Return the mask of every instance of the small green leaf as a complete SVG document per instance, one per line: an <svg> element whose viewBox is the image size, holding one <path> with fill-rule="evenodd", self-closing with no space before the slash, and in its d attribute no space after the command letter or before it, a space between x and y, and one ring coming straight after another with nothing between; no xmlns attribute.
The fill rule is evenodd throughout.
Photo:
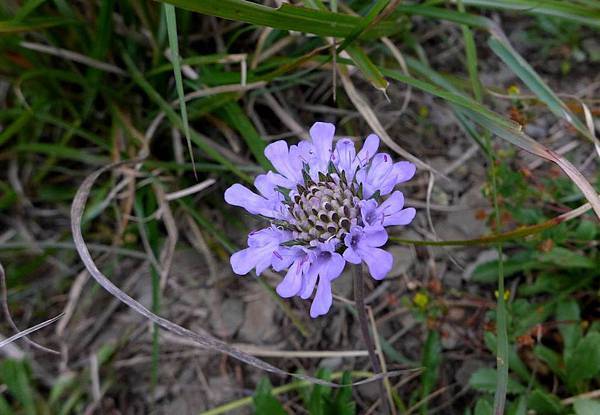
<svg viewBox="0 0 600 415"><path fill-rule="evenodd" d="M479 398L475 406L474 413L474 415L492 415L493 411L493 408L491 403L485 398Z"/></svg>
<svg viewBox="0 0 600 415"><path fill-rule="evenodd" d="M421 379L421 399L425 399L433 390L436 385L438 376L438 371L441 360L441 346L439 332L430 329L425 343L421 359L421 364L424 368ZM427 414L427 404L423 404L420 408L421 414Z"/></svg>
<svg viewBox="0 0 600 415"><path fill-rule="evenodd" d="M540 262L552 264L561 268L586 268L593 269L598 265L593 260L587 257L565 248L561 247L555 247L548 252L542 253L537 256Z"/></svg>
<svg viewBox="0 0 600 415"><path fill-rule="evenodd" d="M503 271L505 277L509 277L523 271L535 268L540 264L535 260L531 252L526 251L514 255L510 258L503 261ZM491 283L496 281L498 277L498 260L494 260L482 264L476 267L471 278L474 282L487 283Z"/></svg>
<svg viewBox="0 0 600 415"><path fill-rule="evenodd" d="M228 123L236 129L241 135L256 159L265 170L272 170L273 168L271 164L265 156L264 151L266 147L266 143L260 136L260 135L248 117L244 113L240 107L236 102L229 102L222 107L224 108Z"/></svg>
<svg viewBox="0 0 600 415"><path fill-rule="evenodd" d="M581 380L590 379L600 374L600 333L596 332L590 332L579 342L571 355L567 357L566 361L567 375L570 382L577 382Z"/></svg>
<svg viewBox="0 0 600 415"><path fill-rule="evenodd" d="M12 20L0 20L0 33L11 33L28 32L68 24L73 24L77 21L69 19L50 17L39 17L37 18L33 18L22 21Z"/></svg>
<svg viewBox="0 0 600 415"><path fill-rule="evenodd" d="M532 284L519 286L518 291L519 295L524 296L530 296L542 293L550 293L552 294L560 292L572 285L572 279L567 275L557 275L553 273L540 273L538 277L534 280Z"/></svg>
<svg viewBox="0 0 600 415"><path fill-rule="evenodd" d="M496 389L497 370L490 368L480 368L471 377L469 381L470 386L481 392L485 392L494 393ZM524 392L526 388L515 380L509 378L507 389L508 393L519 394Z"/></svg>
<svg viewBox="0 0 600 415"><path fill-rule="evenodd" d="M600 402L598 401L587 399L577 399L574 403L574 409L576 415L596 415L600 414Z"/></svg>
<svg viewBox="0 0 600 415"><path fill-rule="evenodd" d="M528 401L528 408L535 410L539 414L547 414L549 415L560 414L562 407L559 398L552 394L545 392L540 389L536 389L530 394Z"/></svg>
<svg viewBox="0 0 600 415"><path fill-rule="evenodd" d="M554 351L543 345L540 344L535 346L534 351L534 355L547 364L554 373L563 379L565 375L564 364L563 360L559 354Z"/></svg>
<svg viewBox="0 0 600 415"><path fill-rule="evenodd" d="M253 396L253 403L256 415L285 415L287 414L283 407L271 393L272 388L271 384L267 378L263 378L259 383Z"/></svg>
<svg viewBox="0 0 600 415"><path fill-rule="evenodd" d="M591 241L595 240L597 234L599 229L597 224L591 221L585 220L581 220L578 225L574 232L574 237L579 240L584 241Z"/></svg>
<svg viewBox="0 0 600 415"><path fill-rule="evenodd" d="M507 414L505 415L526 415L527 408L527 404L526 397L524 396L519 396L515 401L511 403L507 409Z"/></svg>
<svg viewBox="0 0 600 415"><path fill-rule="evenodd" d="M580 311L578 303L572 299L568 299L559 302L557 306L556 317L559 323L558 327L564 343L563 359L566 359L570 356L577 345L582 335L580 324Z"/></svg>
<svg viewBox="0 0 600 415"><path fill-rule="evenodd" d="M371 85L375 88L383 92L385 92L390 82L388 82L377 67L366 54L363 50L356 46L348 46L347 49L348 54L356 66Z"/></svg>
<svg viewBox="0 0 600 415"><path fill-rule="evenodd" d="M310 414L311 415L328 415L325 411L324 403L326 398L330 396L331 392L331 388L321 385L315 384L310 395L306 406ZM326 380L330 380L331 372L326 369L322 368L317 371L316 376L317 378Z"/></svg>
<svg viewBox="0 0 600 415"><path fill-rule="evenodd" d="M11 395L22 405L25 414L30 415L34 415L37 413L35 404L34 393L31 383L30 373L26 362L22 360L16 360L8 359L0 363L0 379L6 386Z"/></svg>
<svg viewBox="0 0 600 415"><path fill-rule="evenodd" d="M335 397L329 397L325 399L325 415L355 415L356 411L356 403L352 399L352 390L351 386L344 386L336 390ZM347 371L343 373L340 383L344 385L350 385L352 382L351 372Z"/></svg>

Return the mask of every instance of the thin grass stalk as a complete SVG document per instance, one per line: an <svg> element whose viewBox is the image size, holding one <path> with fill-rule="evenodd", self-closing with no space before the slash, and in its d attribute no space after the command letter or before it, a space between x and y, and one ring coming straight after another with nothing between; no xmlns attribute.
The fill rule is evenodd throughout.
<svg viewBox="0 0 600 415"><path fill-rule="evenodd" d="M498 298L496 314L497 324L497 376L494 400L494 415L504 415L508 380L508 345L506 315L506 307L504 293L505 289L504 278L502 243L497 241L496 247L498 254ZM477 102L482 103L482 90L478 75L476 49L473 34L468 26L462 25L463 34L468 70L474 96ZM492 186L492 192L494 211L494 218L497 232L501 231L501 222L497 194L497 181L495 165L495 158L492 146L490 132L483 133L485 145L487 149ZM457 5L460 12L465 13L465 8L462 0L458 0Z"/></svg>
<svg viewBox="0 0 600 415"><path fill-rule="evenodd" d="M197 179L197 176L191 142L191 137L188 119L182 76L177 33L176 17L175 6L168 4L164 4L164 8L171 56L176 84L176 89L180 106L181 118L183 122L184 135L185 135L189 153L191 160L194 174Z"/></svg>
<svg viewBox="0 0 600 415"><path fill-rule="evenodd" d="M357 265L352 267L354 287L354 299L357 312L359 325L366 349L367 349L373 370L375 374L381 374L382 372L380 363L376 354L374 342L370 335L368 318L364 298L364 286L362 265ZM385 390L383 380L378 381L380 397L382 403L383 413L389 414L390 410Z"/></svg>

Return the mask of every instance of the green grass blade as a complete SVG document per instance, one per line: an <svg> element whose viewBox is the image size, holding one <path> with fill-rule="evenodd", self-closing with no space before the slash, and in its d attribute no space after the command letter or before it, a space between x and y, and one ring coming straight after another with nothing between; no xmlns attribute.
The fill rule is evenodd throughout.
<svg viewBox="0 0 600 415"><path fill-rule="evenodd" d="M479 81L477 65L477 52L473 34L468 25L461 25L465 47L465 50L467 62L467 67L474 96L477 102L482 102L482 89L480 81ZM458 0L458 7L460 12L464 14L465 10L462 0Z"/></svg>
<svg viewBox="0 0 600 415"><path fill-rule="evenodd" d="M361 21L360 17L294 6L286 3L277 9L248 1L242 0L160 0L188 10L227 19L280 29L311 33L322 36L347 37L352 34ZM397 24L392 21L385 21L366 31L361 38L376 38L394 33L399 29Z"/></svg>
<svg viewBox="0 0 600 415"><path fill-rule="evenodd" d="M490 47L502 60L530 89L541 101L545 103L554 114L559 117L564 119L572 125L582 134L594 142L594 139L584 124L560 99L541 78L529 64L518 53L508 42L501 37L491 37L488 42Z"/></svg>
<svg viewBox="0 0 600 415"><path fill-rule="evenodd" d="M1 146L16 134L22 130L27 123L31 120L33 113L29 111L23 111L20 116L4 129L4 131L0 132L0 146Z"/></svg>
<svg viewBox="0 0 600 415"><path fill-rule="evenodd" d="M389 0L378 0L371 9L366 17L362 18L360 22L351 34L345 38L341 45L333 52L336 56L345 50L353 61L358 69L373 86L375 88L385 93L389 83L383 76L379 70L363 50L357 46L351 46L352 42L358 38L362 34L378 15L381 11L389 2ZM327 10L323 3L312 1L306 1L313 8L321 10Z"/></svg>
<svg viewBox="0 0 600 415"><path fill-rule="evenodd" d="M20 21L24 19L42 4L48 0L26 0L23 5L17 12L14 17L16 21Z"/></svg>
<svg viewBox="0 0 600 415"><path fill-rule="evenodd" d="M554 16L577 23L588 25L596 28L600 28L600 7L587 7L578 5L571 1L555 0L464 0L465 5L469 5L493 9L514 11L520 13L526 13L536 15Z"/></svg>
<svg viewBox="0 0 600 415"><path fill-rule="evenodd" d="M380 91L385 92L389 84L381 72L361 48L352 45L347 47L346 51L360 71L371 85Z"/></svg>
<svg viewBox="0 0 600 415"><path fill-rule="evenodd" d="M58 144L42 143L21 143L12 148L16 151L21 152L38 153L47 155L62 159L77 161L88 164L99 166L105 165L109 162L109 158L91 154L81 149L74 148L70 146L66 146Z"/></svg>
<svg viewBox="0 0 600 415"><path fill-rule="evenodd" d="M184 93L179 50L176 17L175 7L169 4L164 4L169 45L171 52L171 56L176 84L176 88L180 107L181 118L183 122L183 128L186 139L188 150L194 170L194 174L196 175L195 166L192 147L191 143L189 123Z"/></svg>
<svg viewBox="0 0 600 415"><path fill-rule="evenodd" d="M388 4L391 0L377 0L373 5L366 16L360 20L359 24L355 28L351 34L345 38L341 45L337 47L336 53L340 54L339 53L344 50L367 29Z"/></svg>
<svg viewBox="0 0 600 415"><path fill-rule="evenodd" d="M271 164L264 154L264 150L266 146L266 142L262 139L252 123L244 113L237 102L228 102L223 108L229 124L235 128L242 136L254 156L262 167L266 170L272 170L273 168Z"/></svg>
<svg viewBox="0 0 600 415"><path fill-rule="evenodd" d="M25 20L26 21L10 20L0 20L0 33L14 33L35 31L52 27L78 23L72 19L49 17L39 17Z"/></svg>
<svg viewBox="0 0 600 415"><path fill-rule="evenodd" d="M421 378L421 391L420 395L422 404L420 406L420 413L424 415L428 413L428 398L437 383L438 372L441 361L441 346L439 333L434 330L429 330L428 335L423 350L421 364L424 368Z"/></svg>
<svg viewBox="0 0 600 415"><path fill-rule="evenodd" d="M426 17L437 20L444 20L471 27L484 29L488 29L493 26L493 22L482 16L475 15L444 8L418 4L419 5L401 5L397 7L395 13L411 15L416 15Z"/></svg>

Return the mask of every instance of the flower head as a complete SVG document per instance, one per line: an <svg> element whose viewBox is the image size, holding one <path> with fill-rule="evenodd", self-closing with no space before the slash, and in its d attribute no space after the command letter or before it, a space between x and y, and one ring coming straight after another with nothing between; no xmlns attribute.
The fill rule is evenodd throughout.
<svg viewBox="0 0 600 415"><path fill-rule="evenodd" d="M310 312L313 318L327 313L332 303L331 282L340 276L347 262L354 264L365 263L372 277L378 280L384 279L392 267L392 256L381 247L387 242L388 236L385 226L407 225L415 218L415 208L404 208L404 195L394 187L414 177L416 168L412 163L403 161L394 163L390 155L378 152L379 138L373 134L368 136L358 154L351 139L341 139L333 146L335 128L332 124L316 122L310 130L311 141L306 141L290 146L284 141L273 142L265 148L265 154L277 171L257 176L254 183L258 193L236 183L225 191L225 200L230 204L244 208L251 214L263 216L271 221L270 226L249 235L247 248L232 255L231 264L235 274L244 275L254 269L258 275L271 265L276 271L288 270L276 293L285 298L296 296L308 299L316 289Z"/></svg>

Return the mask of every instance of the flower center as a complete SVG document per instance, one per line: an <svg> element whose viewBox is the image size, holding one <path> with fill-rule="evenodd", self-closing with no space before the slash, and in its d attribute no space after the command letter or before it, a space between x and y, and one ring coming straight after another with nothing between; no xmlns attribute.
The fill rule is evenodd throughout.
<svg viewBox="0 0 600 415"><path fill-rule="evenodd" d="M309 243L314 241L325 242L332 238L341 238L350 231L350 227L357 224L359 209L357 205L358 200L352 186L340 180L336 181L330 176L323 176L318 183L310 182L303 186L298 186L297 194L293 195L289 209L294 220L291 224L294 232L295 239Z"/></svg>

